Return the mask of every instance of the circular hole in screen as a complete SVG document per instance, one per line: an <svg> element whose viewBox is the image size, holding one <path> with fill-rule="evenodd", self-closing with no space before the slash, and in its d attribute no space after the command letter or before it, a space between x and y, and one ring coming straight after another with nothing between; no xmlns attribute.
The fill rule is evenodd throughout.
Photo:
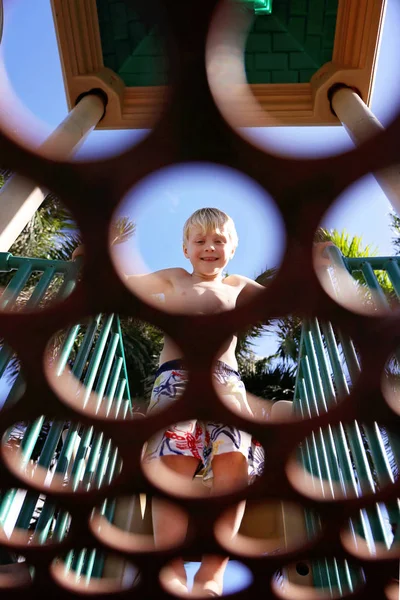
<svg viewBox="0 0 400 600"><path fill-rule="evenodd" d="M347 598L364 586L365 582L365 576L363 571L359 566L342 559L322 557L318 560L308 561L300 561L284 566L275 576L272 583L272 587L277 597L292 600L300 598L306 598L312 600L324 600L330 598Z"/></svg>
<svg viewBox="0 0 400 600"><path fill-rule="evenodd" d="M232 533L228 525L229 521L229 511L217 522L215 529L217 540L228 550L246 556L267 556L288 553L305 545L321 531L321 525L318 516L291 502L259 501L247 500L243 518L237 535L232 538Z"/></svg>
<svg viewBox="0 0 400 600"><path fill-rule="evenodd" d="M27 563L25 557L17 554L4 548L0 550L1 565L0 566L0 589L10 590L30 587L34 577L34 567L30 567Z"/></svg>
<svg viewBox="0 0 400 600"><path fill-rule="evenodd" d="M2 490L0 497L0 507L2 518L2 525L0 531L0 540L11 548L32 547L58 544L66 538L70 529L71 519L69 513L59 508L51 501L45 495L23 489ZM11 564L19 563L20 558L13 553L15 552L2 550L5 556L1 558L2 564L8 551ZM33 469L33 461L28 465L28 469Z"/></svg>
<svg viewBox="0 0 400 600"><path fill-rule="evenodd" d="M132 317L120 318L116 315L99 314L56 334L47 347L45 362L45 369L50 384L61 400L79 412L100 419L118 420L139 419L145 416L152 401L163 393L159 386L158 365L163 346L163 333L156 327L148 323ZM168 403L183 393L184 385L174 371L170 371L170 380L168 384ZM159 402L158 409L163 408Z"/></svg>
<svg viewBox="0 0 400 600"><path fill-rule="evenodd" d="M281 422L308 419L324 413L333 408L348 396L357 381L361 371L360 357L351 339L330 322L325 322L315 318L302 319L296 315L289 315L255 325L239 335L238 349L236 353L239 375L217 361L213 382L222 403L235 413L242 417L261 422Z"/></svg>
<svg viewBox="0 0 400 600"><path fill-rule="evenodd" d="M398 309L398 302L396 294L398 259L394 256L398 250L396 242L399 238L399 225L397 219L387 198L372 175L368 175L354 183L341 194L325 215L315 236L315 242L332 243L335 247L325 249L323 256L327 263L316 269L320 281L326 292L340 304L355 312L375 316Z"/></svg>
<svg viewBox="0 0 400 600"><path fill-rule="evenodd" d="M76 593L93 596L115 594L132 588L140 582L140 572L136 566L121 557L92 548L84 548L79 550L71 550L65 558L56 558L51 565L50 571L57 584L63 588Z"/></svg>
<svg viewBox="0 0 400 600"><path fill-rule="evenodd" d="M144 445L142 457L142 468L149 481L157 487L178 497L207 497L211 494L222 495L233 493L255 483L256 479L262 474L264 466L264 450L261 444L254 439L251 434L245 431L239 431L236 427L213 422L192 419L172 424L152 436Z"/></svg>
<svg viewBox="0 0 400 600"><path fill-rule="evenodd" d="M114 224L110 234L111 252L117 271L131 290L148 302L153 298L155 304L173 312L188 312L196 314L222 311L233 307L232 302L213 302L207 298L207 306L198 306L195 301L200 294L188 286L189 274L198 272L204 277L229 281L226 276L241 275L254 279L266 270L278 267L281 261L285 245L283 221L272 199L255 181L235 170L209 163L193 163L165 168L146 178L133 189L123 200L114 216ZM202 225L208 217L202 213L199 218L201 224L188 227L189 239L183 252L183 229L185 223L197 210L212 207L230 216L233 224L218 212L210 217L210 225ZM113 244L115 227L118 222L130 226L130 231L125 243ZM168 293L171 287L168 283L173 276L175 294ZM235 251L236 238L234 229L240 241ZM157 277L148 275L161 270ZM176 270L164 272L171 268Z"/></svg>
<svg viewBox="0 0 400 600"><path fill-rule="evenodd" d="M160 32L146 22L146 18L128 4L122 3L119 8L124 39L122 44L114 38L109 28L113 8L107 4L95 5L83 13L71 8L72 28L76 35L76 44L59 46L57 41L72 33L66 29L69 22L62 11L53 14L49 3L35 9L27 0L4 2L4 34L2 42L3 58L0 75L3 90L1 128L16 141L51 157L65 158L75 152L77 159L94 159L115 155L137 144L146 136L158 117L165 101L168 70L166 52ZM99 125L99 130L91 131L104 112L103 101L96 97L93 105L84 98L86 105L75 128L70 126L64 136L50 142L45 141L64 120L80 95L94 89L104 91L108 98L106 113ZM75 79L68 73L62 73L62 63L75 63L87 49L79 48L81 34L82 40L90 38L99 51L99 56L86 57L92 65L80 72L78 88ZM128 112L124 103L132 99L138 110ZM75 146L87 127L89 134L82 144ZM112 87L107 83L111 77Z"/></svg>
<svg viewBox="0 0 400 600"><path fill-rule="evenodd" d="M142 493L131 496L105 500L100 510L96 509L93 513L90 523L91 530L102 543L113 549L129 552L151 552L157 550L166 550L180 545L185 540L186 532L184 528L180 531L173 526L166 539L159 535L156 543L157 530L153 520L153 514L157 511L166 519L171 519L170 523L187 522L188 517L185 511L172 503L159 498L150 496Z"/></svg>
<svg viewBox="0 0 400 600"><path fill-rule="evenodd" d="M116 447L102 432L96 431L92 427L66 421L58 421L39 416L37 420L29 423L21 422L16 424L5 433L2 440L2 455L7 466L20 480L40 489L50 490L54 492L86 492L106 486L121 472L122 462Z"/></svg>
<svg viewBox="0 0 400 600"><path fill-rule="evenodd" d="M398 436L394 431L376 423L369 425L354 422L316 430L303 441L296 453L289 463L287 471L292 485L305 496L321 500L344 499L372 495L398 481L399 475L399 464L397 456Z"/></svg>
<svg viewBox="0 0 400 600"><path fill-rule="evenodd" d="M353 555L358 558L368 560L380 560L396 558L400 556L399 532L400 514L398 500L394 499L383 503L379 502L372 506L366 508L362 508L355 516L350 519L348 525L342 532L341 537L344 547Z"/></svg>
<svg viewBox="0 0 400 600"><path fill-rule="evenodd" d="M253 577L250 569L240 562L235 560L230 560L226 557L215 555L205 555L202 557L184 557L176 559L167 564L160 572L160 580L162 585L168 592L180 597L187 597L189 592L190 597L199 598L204 598L214 596L224 596L242 591L250 586L253 581ZM225 569L221 568L220 572L216 577L214 581L209 581L203 584L204 578L200 570L202 567L207 569L214 568L225 561L226 563Z"/></svg>
<svg viewBox="0 0 400 600"><path fill-rule="evenodd" d="M244 138L267 151L286 156L321 157L336 154L351 149L353 144L346 130L333 118L327 97L328 88L343 77L335 74L333 64L339 72L344 67L336 59L332 65L333 52L340 53L345 39L355 38L355 34L348 32L334 38L337 18L343 20L343 6L326 5L317 37L307 26L309 15L306 4L301 6L287 2L266 2L220 4L213 21L208 41L207 56L208 77L214 97L223 115L231 125L237 127ZM393 44L397 44L397 31L400 18L398 2L388 2L380 38L378 63L374 70L374 92L369 104L372 110L386 127L398 113L398 103L392 103L387 92L387 83L393 49ZM400 77L395 73L389 84L396 98L400 87ZM317 95L319 82L326 86L327 76L331 84ZM284 102L288 96L291 100L290 104Z"/></svg>
<svg viewBox="0 0 400 600"><path fill-rule="evenodd" d="M34 182L22 177L18 174L0 169L0 185L3 201L10 204L11 208L15 207L15 213L8 211L9 225L3 232L2 244L8 251L0 253L0 311L19 312L24 311L35 312L43 309L66 298L74 288L78 279L81 260L71 261L73 250L79 243L80 233L72 215L59 198L50 192L42 192ZM25 210L33 199L41 202L38 209L30 215L26 212L25 224L12 220L18 213L19 205L15 202L15 198L26 199Z"/></svg>

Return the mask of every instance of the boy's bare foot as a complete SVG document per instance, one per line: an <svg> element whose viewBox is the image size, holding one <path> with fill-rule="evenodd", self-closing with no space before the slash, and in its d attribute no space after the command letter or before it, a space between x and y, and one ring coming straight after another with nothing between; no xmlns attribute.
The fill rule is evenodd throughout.
<svg viewBox="0 0 400 600"><path fill-rule="evenodd" d="M162 570L160 578L163 584L168 591L173 593L179 596L188 596L189 593L186 580L181 576L177 572L172 566L167 566Z"/></svg>
<svg viewBox="0 0 400 600"><path fill-rule="evenodd" d="M194 582L192 590L192 596L200 598L218 597L222 596L222 586L213 580L210 580L205 582Z"/></svg>
<svg viewBox="0 0 400 600"><path fill-rule="evenodd" d="M180 596L187 596L189 593L187 585L181 580L177 577L174 577L168 581L168 591L172 592Z"/></svg>

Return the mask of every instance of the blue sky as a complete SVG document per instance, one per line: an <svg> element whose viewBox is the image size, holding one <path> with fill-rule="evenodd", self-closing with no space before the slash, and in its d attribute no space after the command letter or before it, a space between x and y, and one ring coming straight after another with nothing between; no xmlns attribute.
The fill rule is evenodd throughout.
<svg viewBox="0 0 400 600"><path fill-rule="evenodd" d="M172 266L189 266L181 251L182 224L193 211L201 206L216 206L229 213L236 222L240 243L235 256L229 267L229 272L254 277L267 267L279 264L284 248L284 232L279 214L272 200L257 184L241 173L209 164L197 164L174 167L155 174L143 181L122 201L119 214L126 215L135 220L137 227L136 237L118 250L124 272L151 271ZM3 91L7 80L11 98L4 106L3 114L16 133L33 146L39 145L66 116L67 109L56 40L49 0L5 0L5 27L1 51L3 59ZM378 246L380 255L392 254L389 220L390 204L371 175L355 183L339 198L322 223L327 228L347 229L352 234L362 235L365 242ZM281 154L315 156L337 153L353 146L343 127L249 128L242 133L257 143ZM392 69L393 57L399 54L400 5L395 0L388 0L386 17L380 52L372 109L385 126L396 114L400 88L400 76ZM81 147L77 156L83 158L116 154L146 136L146 131L94 131ZM272 339L260 342L256 350L260 354L270 353L273 349Z"/></svg>
<svg viewBox="0 0 400 600"><path fill-rule="evenodd" d="M278 264L284 248L284 234L279 215L271 198L267 206L263 203L266 193L246 176L227 168L199 164L182 168L178 166L154 175L140 184L122 202L120 214L130 216L137 224L137 236L120 253L125 272L141 270L143 264L149 271L172 266L188 267L181 251L181 232L184 221L198 207L208 205L216 206L229 213L236 222L240 241L238 251L228 270L253 277L266 267ZM67 111L60 64L49 0L5 0L5 28L2 48L3 68L0 61L3 95L2 118L12 123L16 134L23 136L31 145L38 145L65 118ZM392 253L388 215L391 207L373 177L369 176L353 185L336 203L324 220L323 225L327 227L345 228L352 234L362 235L365 242L377 245L382 256ZM258 143L283 154L315 156L337 152L353 147L346 133L342 127L315 128L275 128L246 130L246 135ZM399 57L400 6L397 0L388 0L387 10L372 109L384 125L388 124L397 112L400 87L400 75L393 65L393 57ZM118 153L146 135L146 131L104 132L92 132L79 151L80 158ZM231 565L232 571L227 579L231 583L236 575L243 584L244 580L237 566ZM255 349L259 354L271 352L271 342L264 342ZM9 102L5 105L6 73L10 89Z"/></svg>

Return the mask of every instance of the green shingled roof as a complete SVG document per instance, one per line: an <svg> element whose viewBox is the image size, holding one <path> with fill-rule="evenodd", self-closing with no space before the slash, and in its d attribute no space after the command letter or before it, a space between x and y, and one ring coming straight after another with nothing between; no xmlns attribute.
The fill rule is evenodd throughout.
<svg viewBox="0 0 400 600"><path fill-rule="evenodd" d="M272 0L272 14L260 14L256 16L248 37L245 54L246 68L249 83L301 83L308 82L314 73L325 63L331 60L335 33L338 0ZM148 86L167 84L167 66L161 41L155 29L151 29L141 22L138 14L122 0L97 0L97 6L104 63L121 77L127 86Z"/></svg>

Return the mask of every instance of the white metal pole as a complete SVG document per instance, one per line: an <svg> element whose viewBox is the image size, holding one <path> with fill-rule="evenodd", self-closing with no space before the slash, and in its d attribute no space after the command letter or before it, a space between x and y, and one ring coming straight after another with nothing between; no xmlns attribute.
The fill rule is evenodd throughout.
<svg viewBox="0 0 400 600"><path fill-rule="evenodd" d="M333 93L331 100L333 109L337 116L344 126L355 145L360 145L365 141L383 130L383 126L355 91L347 87L342 87ZM396 165L373 174L391 203L396 213L400 215L400 166Z"/></svg>
<svg viewBox="0 0 400 600"><path fill-rule="evenodd" d="M46 189L38 187L33 181L15 173L0 190L0 252L8 251L48 194ZM65 158L71 155L102 118L104 111L104 101L98 94L88 94L82 98L66 118L46 140L41 146L41 150L47 154L59 158Z"/></svg>

